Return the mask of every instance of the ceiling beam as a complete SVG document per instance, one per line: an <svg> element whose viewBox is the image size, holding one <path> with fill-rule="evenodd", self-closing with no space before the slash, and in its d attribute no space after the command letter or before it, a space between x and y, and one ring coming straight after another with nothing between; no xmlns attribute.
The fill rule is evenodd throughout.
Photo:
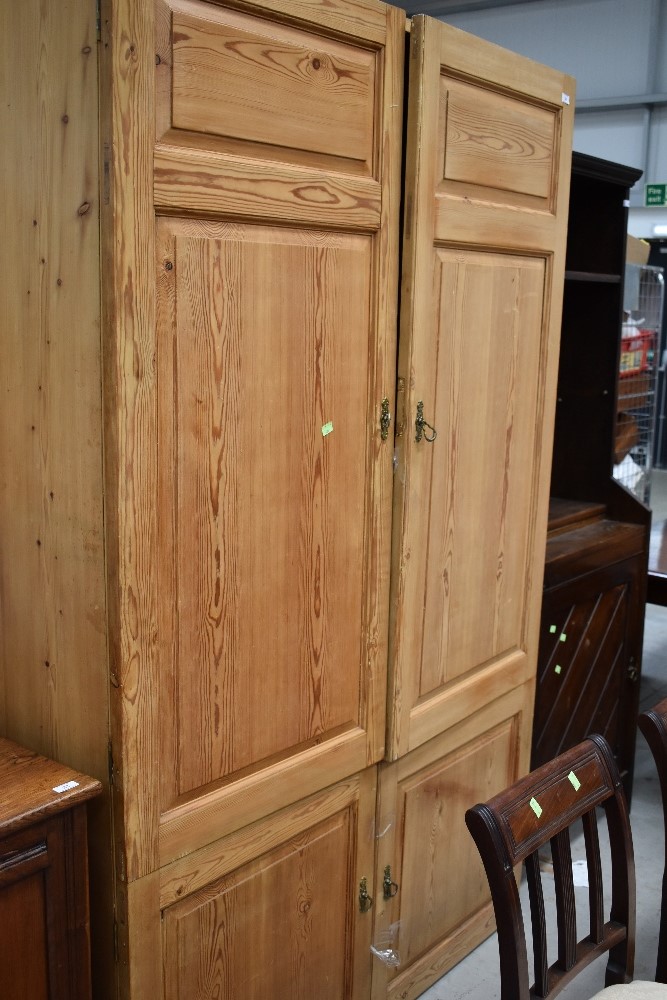
<svg viewBox="0 0 667 1000"><path fill-rule="evenodd" d="M608 97L577 100L576 105L576 113L602 112L638 108L648 108L667 104L667 93L653 93L648 94L612 97Z"/></svg>
<svg viewBox="0 0 667 1000"><path fill-rule="evenodd" d="M405 0L400 5L410 15L421 13L444 18L453 14L470 13L474 12L538 2L538 0L420 0Z"/></svg>
<svg viewBox="0 0 667 1000"><path fill-rule="evenodd" d="M410 0L402 5L410 15L419 13L428 14L435 17L445 17L455 14L472 12L533 2L535 0L420 0Z"/></svg>

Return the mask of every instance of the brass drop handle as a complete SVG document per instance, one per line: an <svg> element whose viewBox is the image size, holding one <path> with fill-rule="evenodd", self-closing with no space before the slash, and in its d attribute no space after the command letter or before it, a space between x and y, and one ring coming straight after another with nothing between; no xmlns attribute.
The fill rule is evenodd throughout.
<svg viewBox="0 0 667 1000"><path fill-rule="evenodd" d="M417 412L415 424L416 431L415 436L415 441L419 442L423 439L431 444L437 438L437 432L435 428L424 419L423 412L424 405L422 401L417 401ZM426 429L431 432L430 435Z"/></svg>
<svg viewBox="0 0 667 1000"><path fill-rule="evenodd" d="M368 912L372 906L373 900L371 896L369 895L367 887L367 879L365 876L361 878L359 886L359 908L362 913Z"/></svg>
<svg viewBox="0 0 667 1000"><path fill-rule="evenodd" d="M391 880L391 866L387 865L384 870L383 887L383 895L385 900L393 898L397 893L399 889L399 885Z"/></svg>

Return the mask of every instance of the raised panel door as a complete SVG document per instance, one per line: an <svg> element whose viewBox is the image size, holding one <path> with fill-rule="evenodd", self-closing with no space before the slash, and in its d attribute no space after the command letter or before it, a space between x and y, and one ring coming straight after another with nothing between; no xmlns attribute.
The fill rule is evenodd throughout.
<svg viewBox="0 0 667 1000"><path fill-rule="evenodd" d="M533 685L525 683L394 763L380 766L374 943L373 1000L413 1000L493 931L494 920L487 880L479 856L463 820L467 808L502 790L515 780L525 766L530 739L526 721L532 711ZM386 865L390 866L391 880L386 899L382 889Z"/></svg>
<svg viewBox="0 0 667 1000"><path fill-rule="evenodd" d="M111 598L120 641L113 645L117 814L124 824L127 876L131 881L381 759L384 752L393 449L380 424L384 398L393 413L396 342L397 256L404 16L378 2L320 7L273 0L243 7L201 0L150 0L133 6L117 0L113 27L114 253L108 369L118 421L109 428L109 478L119 500L119 520L111 523L110 564L121 584Z"/></svg>
<svg viewBox="0 0 667 1000"><path fill-rule="evenodd" d="M174 542L161 548L165 647L173 664L173 683L164 687L164 717L174 721L165 733L163 762L174 761L174 773L163 767L164 809L193 790L303 748L329 734L347 732L350 740L362 743L360 762L365 763L365 719L361 703L364 621L364 513L367 481L366 435L369 352L356 351L368 334L371 239L365 236L165 219L159 221L157 255L159 280L158 419L161 432L159 462L164 496L173 500L163 535Z"/></svg>
<svg viewBox="0 0 667 1000"><path fill-rule="evenodd" d="M416 17L411 36L403 292L399 357L399 414L394 522L393 593L394 612L390 656L389 757L395 759L470 715L511 688L535 677L561 307L574 81L429 18Z"/></svg>
<svg viewBox="0 0 667 1000"><path fill-rule="evenodd" d="M372 767L164 866L160 871L134 881L129 887L130 909L141 910L148 932L132 945L141 951L142 994L174 1000L242 1000L365 1000L370 991L373 907L360 904L360 884L363 878L370 899L376 895L373 880L375 837L376 767Z"/></svg>

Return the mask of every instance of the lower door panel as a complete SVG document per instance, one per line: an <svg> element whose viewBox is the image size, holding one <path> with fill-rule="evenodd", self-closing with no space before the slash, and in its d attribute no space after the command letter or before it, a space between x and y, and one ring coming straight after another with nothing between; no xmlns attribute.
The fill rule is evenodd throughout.
<svg viewBox="0 0 667 1000"><path fill-rule="evenodd" d="M495 927L485 873L464 821L465 809L505 788L527 769L533 692L533 684L524 684L501 697L476 714L397 761L380 767L373 981L373 1000L409 1000L419 995L493 931Z"/></svg>

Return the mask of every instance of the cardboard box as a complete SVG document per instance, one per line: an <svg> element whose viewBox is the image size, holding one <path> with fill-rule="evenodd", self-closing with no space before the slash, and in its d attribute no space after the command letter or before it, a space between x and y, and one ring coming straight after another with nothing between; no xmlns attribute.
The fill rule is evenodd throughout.
<svg viewBox="0 0 667 1000"><path fill-rule="evenodd" d="M650 244L644 240L638 239L629 235L627 236L626 263L629 263L642 265L647 263L650 251Z"/></svg>

